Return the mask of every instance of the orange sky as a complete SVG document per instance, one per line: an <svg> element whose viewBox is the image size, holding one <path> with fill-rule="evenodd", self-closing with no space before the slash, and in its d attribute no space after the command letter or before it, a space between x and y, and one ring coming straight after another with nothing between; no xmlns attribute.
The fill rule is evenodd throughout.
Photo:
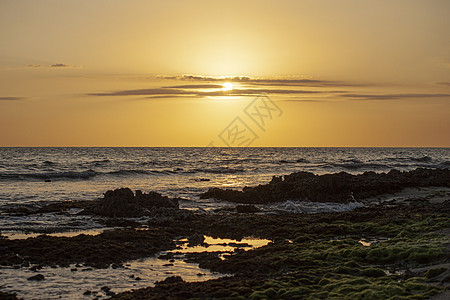
<svg viewBox="0 0 450 300"><path fill-rule="evenodd" d="M1 0L0 8L0 146L206 146L211 143L218 146L450 146L450 1L445 1L201 1L41 1ZM233 83L233 89L223 89L224 82ZM233 133L241 132L241 137L233 139Z"/></svg>

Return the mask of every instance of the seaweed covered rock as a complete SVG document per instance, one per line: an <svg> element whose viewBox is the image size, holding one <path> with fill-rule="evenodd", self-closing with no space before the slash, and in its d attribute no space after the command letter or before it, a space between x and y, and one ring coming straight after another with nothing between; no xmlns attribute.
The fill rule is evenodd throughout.
<svg viewBox="0 0 450 300"><path fill-rule="evenodd" d="M17 294L15 293L10 293L2 291L0 291L0 299L9 300L16 300L20 298L17 298Z"/></svg>
<svg viewBox="0 0 450 300"><path fill-rule="evenodd" d="M429 169L419 168L415 170L402 172L397 170L392 170L387 173L366 172L358 175L354 175L343 172L333 174L315 175L309 172L299 172L281 177L274 176L272 180L267 184L254 187L244 187L242 191L226 189L213 188L200 195L201 198L214 198L237 203L256 204L261 204L296 199L320 202L328 202L347 203L355 200L359 200L383 194L396 192L408 187L426 187L433 186L450 187L450 170L446 169Z"/></svg>
<svg viewBox="0 0 450 300"><path fill-rule="evenodd" d="M139 190L137 190L135 195L129 188L121 188L113 191L110 190L105 193L103 198L98 201L95 205L85 210L85 213L90 213L103 216L114 217L139 217L148 214L151 209L156 208L168 208L179 209L179 202L175 199L171 199L156 192L143 193Z"/></svg>

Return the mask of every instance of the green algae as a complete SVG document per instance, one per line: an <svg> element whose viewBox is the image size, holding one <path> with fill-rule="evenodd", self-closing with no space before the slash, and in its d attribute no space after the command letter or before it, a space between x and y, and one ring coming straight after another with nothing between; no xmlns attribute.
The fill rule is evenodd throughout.
<svg viewBox="0 0 450 300"><path fill-rule="evenodd" d="M438 207L420 206L415 208L397 207L375 213L370 212L324 215L316 220L310 218L306 223L300 215L297 220L292 217L285 218L288 222L277 221L262 223L266 226L275 226L276 230L271 232L280 238L272 238L273 242L266 246L249 251L244 251L228 256L225 260L209 259L201 262L201 266L219 272L236 274L231 279L219 279L213 283L197 283L195 291L207 291L223 284L220 290L211 298L236 299L425 299L444 290L445 286L437 281L447 269L437 267L429 269L431 265L437 265L448 262L448 251L445 246L449 239L439 235L435 231L449 227L449 215ZM231 218L234 223L225 228L236 230L240 220ZM251 227L257 230L265 226L256 226L256 219L252 219ZM253 236L270 238L262 229L259 234ZM419 269L425 271L413 273L409 269ZM361 240L369 241L366 245L360 244ZM216 228L209 224L207 228ZM186 287L194 285L186 283Z"/></svg>
<svg viewBox="0 0 450 300"><path fill-rule="evenodd" d="M429 283L428 279L445 272L446 268L430 270L421 277L408 278L402 275L387 275L386 269L400 269L406 266L418 266L434 262L445 257L444 238L430 232L448 226L448 218L438 217L424 219L414 214L413 218L396 223L374 222L366 222L354 223L341 221L336 224L319 223L307 226L302 234L295 236L290 244L276 243L271 247L278 247L276 251L263 251L245 262L257 265L269 264L277 279L266 280L261 286L255 286L253 292L249 295L249 299L424 299L441 291L444 288ZM367 247L359 243L361 236L369 236L379 241ZM314 239L311 233L318 233ZM339 234L342 238L336 238L335 234ZM282 275L289 270L290 275ZM230 257L230 262L236 258Z"/></svg>
<svg viewBox="0 0 450 300"><path fill-rule="evenodd" d="M425 272L424 276L429 279L433 278L440 275L448 270L448 268L434 268L436 269L431 269L426 272Z"/></svg>

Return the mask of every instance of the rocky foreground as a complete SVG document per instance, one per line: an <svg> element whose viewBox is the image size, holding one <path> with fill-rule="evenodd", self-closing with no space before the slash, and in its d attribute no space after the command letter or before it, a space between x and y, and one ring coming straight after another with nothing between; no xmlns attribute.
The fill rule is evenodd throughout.
<svg viewBox="0 0 450 300"><path fill-rule="evenodd" d="M109 292L113 299L179 299L200 298L301 299L305 298L320 299L344 298L353 299L424 299L447 290L450 280L449 231L450 199L431 204L427 199L415 199L409 204L387 204L341 213L297 214L276 214L269 215L223 211L213 214L201 214L179 209L176 201L153 193L145 194L127 189L120 189L105 194L103 198L94 201L48 206L40 210L62 212L71 207L83 207L83 213L103 216L108 224L124 227L95 236L81 235L70 238L43 236L21 240L0 239L0 265L32 269L38 277L40 266L66 266L76 263L80 268L119 268L128 260L151 256L160 251L180 248L176 240L184 238L194 242L204 235L223 238L241 239L248 236L269 239L273 242L268 245L251 251L237 251L222 261L217 252L188 254L186 260L199 263L201 267L233 276L191 284L178 277L170 277L155 286L114 295L113 290ZM391 172L378 176L371 174L357 175L312 176L304 173L273 180L268 185L251 188L251 194L260 189L267 192L267 199L273 199L274 195L285 195L299 191L299 183L305 183L303 189L320 194L320 190L308 185L315 181L328 187L328 194L335 190L338 196L330 195L322 199L342 199L352 192L355 198L375 195L375 191L393 191L401 187L422 186L449 186L448 170L419 170L409 172ZM121 216L128 216L124 208L131 209L132 215L146 217L146 226ZM368 183L364 188L348 189L359 181ZM385 188L380 182L388 182L386 178L393 179ZM378 178L370 185L367 177ZM0 297L15 297L0 292Z"/></svg>
<svg viewBox="0 0 450 300"><path fill-rule="evenodd" d="M382 194L398 192L405 188L412 187L427 187L431 186L450 187L450 170L446 169L427 169L419 168L415 170L403 172L396 170L392 170L387 173L376 173L372 171L357 175L353 175L343 172L332 174L318 175L308 172L299 172L284 176L275 177L267 184L261 185L254 187L246 187L241 191L227 189L213 188L200 195L201 198L214 198L238 203L257 204L264 204L287 200L295 199L322 202L333 202L344 203L376 196Z"/></svg>

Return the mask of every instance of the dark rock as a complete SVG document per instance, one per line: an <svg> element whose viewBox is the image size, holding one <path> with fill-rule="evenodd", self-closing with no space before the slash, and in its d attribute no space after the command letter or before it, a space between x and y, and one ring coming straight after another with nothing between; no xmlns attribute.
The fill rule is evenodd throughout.
<svg viewBox="0 0 450 300"><path fill-rule="evenodd" d="M89 290L87 290L82 294L86 296L87 296L92 294L93 293Z"/></svg>
<svg viewBox="0 0 450 300"><path fill-rule="evenodd" d="M106 292L109 291L110 291L110 287L106 286L103 286L101 289L101 290Z"/></svg>
<svg viewBox="0 0 450 300"><path fill-rule="evenodd" d="M2 265L13 266L19 261L33 264L51 266L69 266L74 264L78 264L76 268L80 271L87 271L92 270L92 267L99 268L107 268L114 264L118 267L122 262L144 257L148 257L153 255L160 251L174 249L176 245L174 239L180 234L175 231L168 231L158 228L150 228L146 230L124 229L109 230L105 231L98 235L94 236L82 234L72 237L39 236L34 238L11 240L7 239L3 240L0 239L0 262ZM33 266L30 270L37 271L39 267Z"/></svg>
<svg viewBox="0 0 450 300"><path fill-rule="evenodd" d="M28 278L27 279L27 280L32 281L40 281L45 280L45 276L41 274L37 274L37 275L32 276Z"/></svg>
<svg viewBox="0 0 450 300"><path fill-rule="evenodd" d="M135 279L136 281L140 281L142 279L140 277L136 277Z"/></svg>
<svg viewBox="0 0 450 300"><path fill-rule="evenodd" d="M196 233L188 237L188 246L194 246L203 244L205 239L204 235Z"/></svg>
<svg viewBox="0 0 450 300"><path fill-rule="evenodd" d="M210 198L214 198L237 203L260 204L276 202L294 199L298 199L321 202L331 202L346 203L388 193L392 193L400 191L404 188L411 187L422 187L435 186L450 187L450 170L446 169L427 169L419 168L413 171L403 172L394 169L387 173L366 172L358 175L353 175L343 172L333 174L315 175L309 172L299 172L281 177L274 176L272 180L267 184L254 187L244 187L242 191L216 188L212 188L199 196L203 199Z"/></svg>
<svg viewBox="0 0 450 300"><path fill-rule="evenodd" d="M179 207L178 201L167 197L155 192L150 192L147 194L141 192L140 190L136 191L136 195L128 188L122 188L111 191L107 191L104 195L103 199L99 200L92 208L85 209L84 213L93 214L104 216L120 218L123 217L139 217L147 214L149 210L155 207L172 208L178 209Z"/></svg>
<svg viewBox="0 0 450 300"><path fill-rule="evenodd" d="M41 269L42 269L42 266L38 266L40 265L36 266L33 266L28 269L31 271L36 272Z"/></svg>
<svg viewBox="0 0 450 300"><path fill-rule="evenodd" d="M168 277L162 281L159 281L155 282L156 285L167 284L167 285L177 283L184 282L184 280L179 276L172 276Z"/></svg>
<svg viewBox="0 0 450 300"><path fill-rule="evenodd" d="M0 299L5 300L16 300L20 298L17 298L17 294L15 293L11 293L0 291Z"/></svg>
<svg viewBox="0 0 450 300"><path fill-rule="evenodd" d="M24 262L23 258L16 254L11 254L4 258L4 260L8 261L8 264L11 265L22 265ZM6 263L0 261L1 266L2 265L6 265Z"/></svg>
<svg viewBox="0 0 450 300"><path fill-rule="evenodd" d="M253 205L237 205L236 208L236 212L241 213L253 213L260 212L260 209Z"/></svg>

